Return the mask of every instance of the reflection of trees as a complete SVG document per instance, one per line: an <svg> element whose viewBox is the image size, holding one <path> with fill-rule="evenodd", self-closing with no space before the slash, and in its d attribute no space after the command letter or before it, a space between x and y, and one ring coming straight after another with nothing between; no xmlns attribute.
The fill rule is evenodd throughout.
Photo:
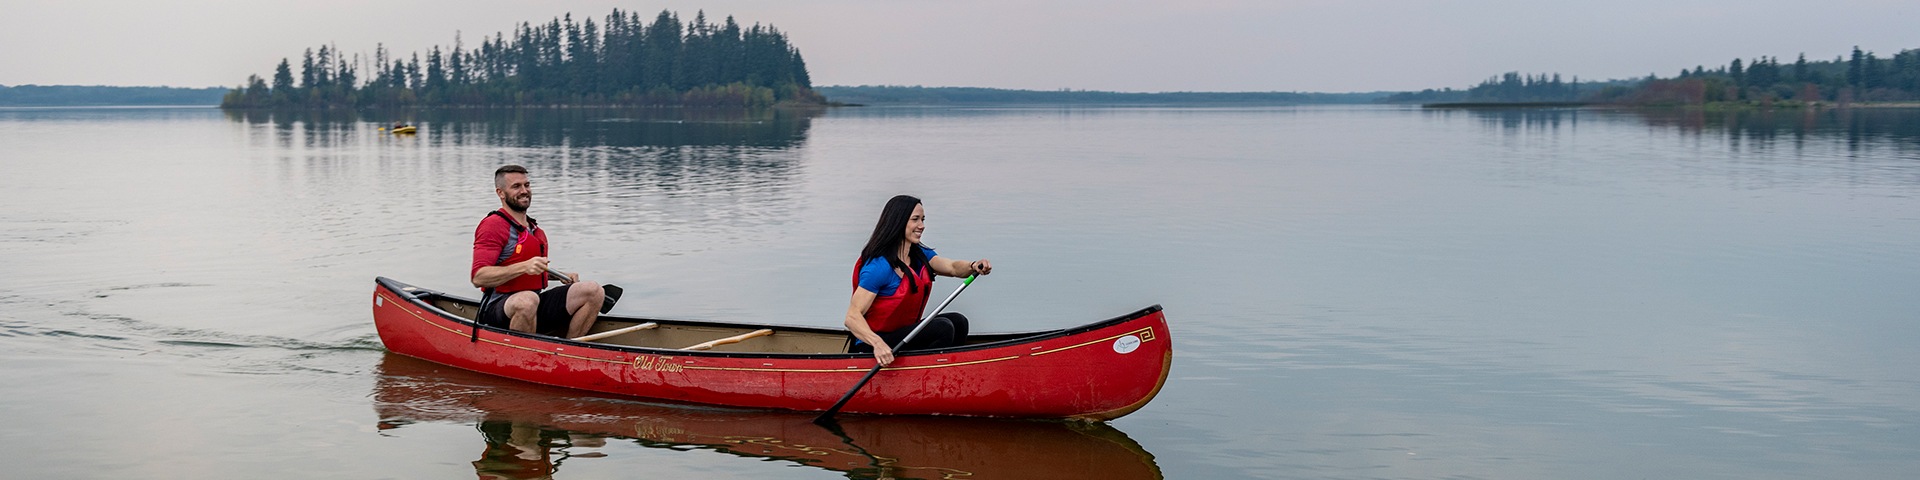
<svg viewBox="0 0 1920 480"><path fill-rule="evenodd" d="M292 170L327 175L368 166L381 169L383 177L438 183L448 174L483 176L501 164L518 163L534 171L544 199L580 195L565 204L585 206L579 213L612 223L686 229L712 229L729 221L750 223L785 218L791 187L799 181L802 166L797 148L804 143L811 121L821 110L793 109L731 110L670 108L637 109L553 108L549 109L448 109L393 112L351 111L225 111L228 118L240 125L251 143ZM419 134L393 135L379 129L397 120L421 126ZM627 236L640 230L613 228L602 233Z"/></svg>
<svg viewBox="0 0 1920 480"><path fill-rule="evenodd" d="M850 478L971 478L1128 479L1161 477L1152 455L1120 431L1101 423L1073 423L934 417L843 416L839 432L812 424L813 414L660 405L507 380L388 353L379 366L372 398L381 430L401 429L418 422L476 424L487 447L474 467L484 478L550 478L568 458L597 457L607 438L627 440L640 447L718 453L707 462L727 462L729 457L776 461L842 473Z"/></svg>
<svg viewBox="0 0 1920 480"><path fill-rule="evenodd" d="M1678 135L1732 156L1738 161L1695 164L1695 168L1716 169L1730 176L1766 175L1768 180L1779 180L1781 171L1759 171L1742 169L1767 164L1804 166L1822 170L1816 177L1794 172L1793 179L1834 179L1852 184L1920 185L1920 163L1911 160L1920 149L1920 110L1884 108L1758 109L1709 110L1696 108L1602 109L1555 109L1495 108L1461 110L1427 110L1427 115L1443 118L1467 114L1486 128L1508 137L1561 136L1581 127L1620 134L1641 126L1653 133ZM1618 151L1633 152L1635 137L1615 136L1605 140ZM1679 147L1656 144L1636 151L1656 155Z"/></svg>
<svg viewBox="0 0 1920 480"><path fill-rule="evenodd" d="M1422 110L1428 115L1450 116L1468 112L1483 125L1510 133L1522 131L1558 131L1563 127L1572 128L1576 127L1583 114L1592 116L1592 111L1575 108L1478 108L1465 110L1453 109L1436 109Z"/></svg>
<svg viewBox="0 0 1920 480"><path fill-rule="evenodd" d="M1920 146L1920 111L1887 108L1755 109L1706 110L1697 108L1587 109L1490 108L1466 110L1484 125L1505 131L1557 130L1564 126L1575 127L1580 120L1597 121L1626 118L1650 126L1691 135L1725 135L1734 142L1757 143L1759 147L1769 147L1779 140L1802 141L1812 139L1844 140L1850 148L1862 148L1877 144L1905 149ZM1431 115L1454 115L1463 110L1429 111Z"/></svg>
<svg viewBox="0 0 1920 480"><path fill-rule="evenodd" d="M1723 111L1705 111L1698 109L1665 109L1627 110L1649 125L1673 128L1692 134L1724 134L1737 141L1759 142L1762 148L1782 139L1802 141L1811 138L1844 139L1851 150L1877 143L1909 149L1920 143L1920 112L1906 109L1866 108L1824 109L1743 109Z"/></svg>
<svg viewBox="0 0 1920 480"><path fill-rule="evenodd" d="M726 146L772 148L795 148L803 142L812 118L822 113L821 109L709 109L675 108L628 109L594 108L533 108L525 109L451 109L388 111L300 111L224 110L230 121L254 125L268 125L278 131L303 130L311 140L305 146L324 148L348 145L367 136L388 135L378 129L399 120L422 126L419 138L434 146L485 145L508 147L553 147Z"/></svg>
<svg viewBox="0 0 1920 480"><path fill-rule="evenodd" d="M794 148L803 142L812 117L819 115L819 110L768 109L764 110L660 109L458 109L421 112L414 117L417 121L443 128L444 132L435 132L436 142L522 147L696 147L719 146L772 148Z"/></svg>

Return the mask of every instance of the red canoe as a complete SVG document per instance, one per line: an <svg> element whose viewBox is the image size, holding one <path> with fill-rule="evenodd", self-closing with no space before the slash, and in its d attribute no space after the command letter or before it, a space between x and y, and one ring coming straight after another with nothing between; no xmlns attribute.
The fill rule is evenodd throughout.
<svg viewBox="0 0 1920 480"><path fill-rule="evenodd" d="M815 327L760 325L602 316L593 333L640 327L645 328L586 342L478 326L472 320L478 302L382 278L376 279L373 314L382 342L393 352L450 366L529 382L644 398L741 407L815 411L827 409L874 365L871 355L846 353L851 337L845 330ZM973 416L1107 420L1127 415L1148 403L1163 385L1173 360L1169 333L1162 309L1156 305L1116 318L1067 329L1025 333L971 335L966 345L901 354L841 409L846 413Z"/></svg>

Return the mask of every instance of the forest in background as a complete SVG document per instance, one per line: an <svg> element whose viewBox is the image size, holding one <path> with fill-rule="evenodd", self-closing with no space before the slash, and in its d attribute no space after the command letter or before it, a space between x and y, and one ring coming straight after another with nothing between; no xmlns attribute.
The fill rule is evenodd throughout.
<svg viewBox="0 0 1920 480"><path fill-rule="evenodd" d="M157 87L83 86L67 85L22 85L10 86L0 85L0 106L141 106L174 105L190 106L215 105L229 89L219 87L199 88Z"/></svg>
<svg viewBox="0 0 1920 480"><path fill-rule="evenodd" d="M1379 103L1590 103L1655 106L1748 103L1756 105L1920 101L1920 49L1904 50L1886 59L1859 48L1830 60L1807 60L1804 54L1787 64L1776 57L1740 58L1710 69L1703 65L1681 70L1676 76L1601 81L1565 80L1558 74L1505 73L1465 89L1442 88L1411 92L1173 92L1143 93L1076 90L1022 90L964 87L878 86L812 86L799 52L773 27L742 28L730 18L718 26L706 23L703 12L686 25L665 10L649 25L633 14L615 11L605 23L574 22L568 17L540 25L522 24L511 40L498 33L475 48L434 49L402 60L379 48L371 60L327 46L306 52L296 77L291 62L282 60L270 83L256 75L239 89L209 88L0 85L0 106L221 105L231 108L361 108L365 107L602 105L607 106L760 106L781 102L825 103L825 95L845 104L888 104L1271 105ZM719 57L744 59L751 43L755 62L727 63L689 52L732 52ZM376 65L372 78L361 78L368 65ZM747 78L718 83L746 71Z"/></svg>
<svg viewBox="0 0 1920 480"><path fill-rule="evenodd" d="M1434 89L1390 95L1382 101L1392 103L1533 103L1572 102L1641 105L1699 105L1711 103L1744 102L1769 105L1781 102L1807 103L1900 102L1920 100L1920 49L1906 49L1887 59L1855 47L1849 56L1837 56L1830 61L1809 61L1803 53L1791 63L1781 63L1778 57L1737 58L1710 70L1703 65L1681 70L1676 76L1663 78L1653 74L1641 79L1597 82L1562 81L1559 74L1522 75L1515 71L1490 79L1464 90Z"/></svg>
<svg viewBox="0 0 1920 480"><path fill-rule="evenodd" d="M380 47L369 57L347 54L331 44L305 51L297 68L284 58L268 79L254 74L243 85L228 92L221 101L222 108L281 109L391 108L427 106L644 106L765 107L780 103L824 103L814 91L800 51L777 28L757 24L743 28L730 15L720 24L709 23L702 11L684 24L676 13L664 10L649 24L636 13L615 10L601 21L574 22L570 14L543 24L522 23L511 34L497 33L469 49L457 34L452 46L403 56Z"/></svg>

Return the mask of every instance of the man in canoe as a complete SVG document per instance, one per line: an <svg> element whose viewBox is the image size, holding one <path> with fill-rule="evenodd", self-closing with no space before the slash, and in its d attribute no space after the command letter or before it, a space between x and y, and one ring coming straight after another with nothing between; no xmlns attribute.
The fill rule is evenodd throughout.
<svg viewBox="0 0 1920 480"><path fill-rule="evenodd" d="M596 320L605 296L603 288L596 282L580 281L577 274L567 274L563 277L548 268L548 243L544 232L527 213L532 197L526 168L518 165L506 165L496 170L494 180L501 207L481 220L474 235L471 283L484 291L477 320L482 324L525 332L574 337L584 336ZM546 289L550 275L560 279L564 285Z"/></svg>
<svg viewBox="0 0 1920 480"><path fill-rule="evenodd" d="M968 261L945 258L921 243L926 217L920 199L899 194L888 201L869 240L860 253L853 276L853 290L845 324L855 338L852 353L873 352L881 365L890 364L894 358L893 345L909 334L918 323L929 299L933 274L955 277L989 274L991 263L984 259ZM947 347L962 343L968 332L968 319L956 312L946 312L927 320L928 325L907 344L899 346L901 351Z"/></svg>

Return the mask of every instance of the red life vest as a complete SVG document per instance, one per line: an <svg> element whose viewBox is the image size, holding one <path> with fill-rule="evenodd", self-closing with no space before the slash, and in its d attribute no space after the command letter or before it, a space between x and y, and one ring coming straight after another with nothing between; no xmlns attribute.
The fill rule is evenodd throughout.
<svg viewBox="0 0 1920 480"><path fill-rule="evenodd" d="M517 224L501 209L490 213L489 218L482 221L491 221L491 217L497 216L509 226L509 240L504 246L494 266L508 265L529 260L535 257L547 256L547 242L543 232L532 218L528 217L529 228L523 229ZM521 275L489 290L493 293L508 293L531 290L536 291L543 289L547 286L547 274L535 274Z"/></svg>
<svg viewBox="0 0 1920 480"><path fill-rule="evenodd" d="M904 280L891 295L877 296L864 316L871 329L876 332L888 332L913 326L917 322L930 297L932 277L927 266L916 271L908 267L908 272L913 276L914 282L919 286L917 294L910 291ZM861 265L856 264L852 280L855 289L859 289L859 272Z"/></svg>

